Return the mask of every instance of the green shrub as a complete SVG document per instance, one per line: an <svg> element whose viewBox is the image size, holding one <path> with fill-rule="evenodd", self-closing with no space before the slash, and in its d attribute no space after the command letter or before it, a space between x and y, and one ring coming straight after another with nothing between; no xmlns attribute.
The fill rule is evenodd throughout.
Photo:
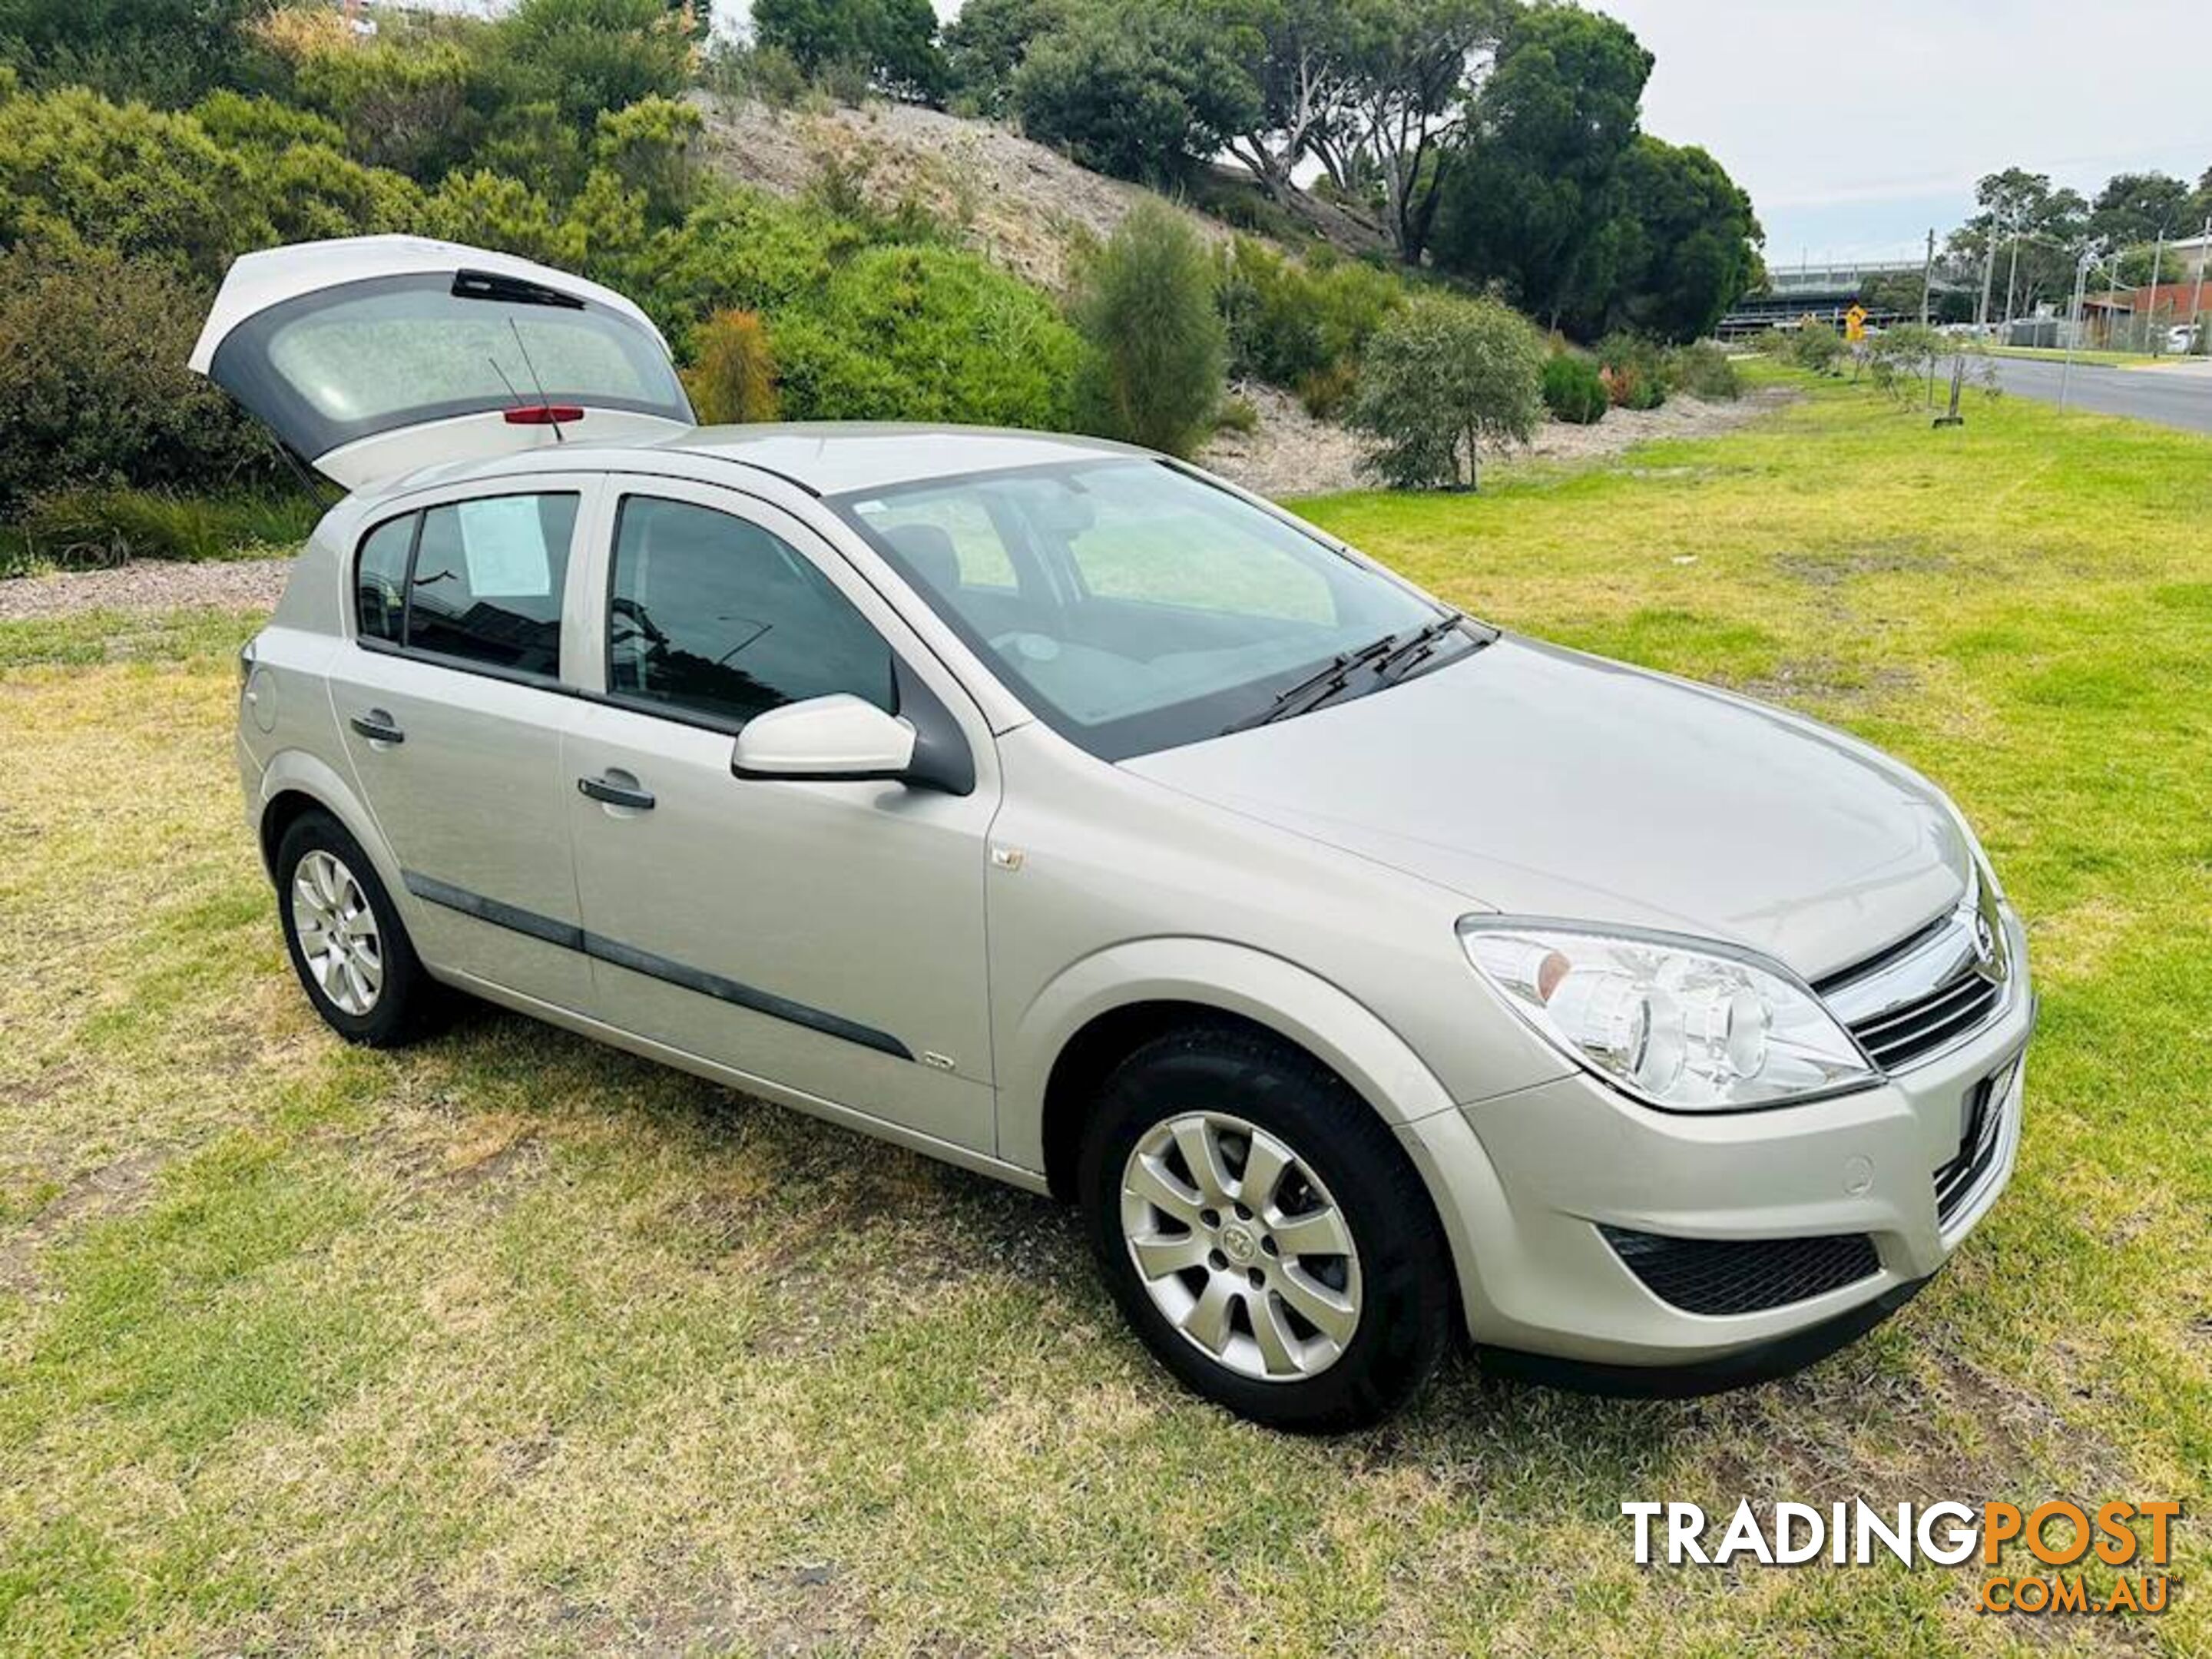
<svg viewBox="0 0 2212 1659"><path fill-rule="evenodd" d="M1610 404L1610 396L1596 367L1586 359L1569 352L1555 351L1544 364L1541 393L1547 408L1554 418L1568 423L1587 425L1601 421Z"/></svg>
<svg viewBox="0 0 2212 1659"><path fill-rule="evenodd" d="M1182 215L1161 203L1147 201L1127 215L1109 240L1083 263L1072 314L1091 349L1082 400L1088 423L1108 435L1173 454L1188 456L1206 434L1220 394L1227 354L1225 327L1214 303L1214 266L1203 241Z"/></svg>
<svg viewBox="0 0 2212 1659"><path fill-rule="evenodd" d="M769 335L780 374L784 411L788 418L942 421L1061 429L1073 423L1073 392L1085 355L1083 342L1045 296L969 252L942 247L885 246L861 251L835 273L822 293L771 319Z"/></svg>
<svg viewBox="0 0 2212 1659"><path fill-rule="evenodd" d="M248 24L266 8L265 0L0 0L0 39L32 85L47 87L76 83L118 99L136 98L171 106L186 105L214 86L238 83L248 69Z"/></svg>
<svg viewBox="0 0 2212 1659"><path fill-rule="evenodd" d="M316 501L303 493L205 495L125 488L60 489L27 501L10 528L15 559L22 565L51 565L66 568L106 568L135 559L198 562L290 550L306 538L320 512Z"/></svg>
<svg viewBox="0 0 2212 1659"><path fill-rule="evenodd" d="M238 250L268 244L276 237L245 160L216 142L195 118L135 105L118 106L82 88L70 88L40 97L17 96L0 103L0 246L37 238L78 237L131 252L143 252L214 278Z"/></svg>
<svg viewBox="0 0 2212 1659"><path fill-rule="evenodd" d="M1658 344L1646 337L1617 331L1601 340L1594 351L1613 405L1642 411L1662 407L1670 389L1665 359Z"/></svg>
<svg viewBox="0 0 2212 1659"><path fill-rule="evenodd" d="M425 183L433 183L448 169L468 160L478 131L469 105L473 61L459 46L446 40L353 46L307 56L296 70L296 89L302 103L324 112L343 128L349 153L364 162L405 173Z"/></svg>
<svg viewBox="0 0 2212 1659"><path fill-rule="evenodd" d="M599 116L593 149L595 163L611 171L626 189L644 194L649 217L658 223L681 219L696 198L698 179L697 151L704 121L697 108L658 95Z"/></svg>
<svg viewBox="0 0 2212 1659"><path fill-rule="evenodd" d="M1427 295L1413 300L1382 325L1368 344L1352 422L1374 440L1363 465L1393 488L1479 487L1480 444L1528 441L1543 413L1541 383L1546 349L1534 328L1517 313L1495 301Z"/></svg>
<svg viewBox="0 0 2212 1659"><path fill-rule="evenodd" d="M693 51L684 14L661 0L523 0L498 27L506 59L502 68L518 97L550 99L579 130L588 131L601 112L620 109L649 97L678 95L688 77Z"/></svg>
<svg viewBox="0 0 2212 1659"><path fill-rule="evenodd" d="M1844 343L1838 331L1825 322L1807 322L1793 327L1769 329L1759 337L1759 349L1765 355L1780 362L1820 374L1832 372L1844 350Z"/></svg>
<svg viewBox="0 0 2212 1659"><path fill-rule="evenodd" d="M1256 405L1249 398L1236 396L1222 398L1213 413L1212 425L1214 432L1248 435L1257 431L1261 423L1261 416Z"/></svg>
<svg viewBox="0 0 2212 1659"><path fill-rule="evenodd" d="M764 324L757 312L722 311L701 325L694 336L692 368L683 376L702 424L757 422L776 420L779 408L775 363Z"/></svg>
<svg viewBox="0 0 2212 1659"><path fill-rule="evenodd" d="M1358 356L1381 322L1405 301L1406 289L1400 279L1362 264L1334 258L1322 250L1300 262L1264 245L1240 237L1225 256L1219 288L1220 305L1228 325L1231 373L1297 391L1316 416L1334 415L1349 400L1356 383Z"/></svg>
<svg viewBox="0 0 2212 1659"><path fill-rule="evenodd" d="M1741 395L1741 384L1735 365L1725 351L1714 342L1703 341L1670 347L1664 355L1663 369L1670 388L1709 402L1734 401Z"/></svg>
<svg viewBox="0 0 2212 1659"><path fill-rule="evenodd" d="M283 476L276 451L255 422L185 364L212 295L205 286L158 260L92 248L25 246L0 253L0 518L10 515L33 494L79 487L177 485L207 491L268 484Z"/></svg>
<svg viewBox="0 0 2212 1659"><path fill-rule="evenodd" d="M1085 167L1127 179L1157 183L1181 179L1260 118L1259 92L1214 23L1198 12L1160 4L1079 9L1066 23L1032 40L1012 81L1012 102L1029 137L1063 149Z"/></svg>

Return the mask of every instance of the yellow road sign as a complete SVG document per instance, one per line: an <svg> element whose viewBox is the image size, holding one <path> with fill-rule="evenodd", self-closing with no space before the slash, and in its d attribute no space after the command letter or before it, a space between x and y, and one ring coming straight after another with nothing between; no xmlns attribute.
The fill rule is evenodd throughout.
<svg viewBox="0 0 2212 1659"><path fill-rule="evenodd" d="M1846 340L1854 343L1864 338L1864 326L1870 313L1861 305L1855 302L1844 314Z"/></svg>

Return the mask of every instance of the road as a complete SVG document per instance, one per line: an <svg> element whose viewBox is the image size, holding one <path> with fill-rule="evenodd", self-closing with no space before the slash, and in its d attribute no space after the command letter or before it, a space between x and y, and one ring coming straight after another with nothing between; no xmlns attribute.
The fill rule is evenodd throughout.
<svg viewBox="0 0 2212 1659"><path fill-rule="evenodd" d="M2191 430L2212 433L2212 364L2130 369L2075 363L2067 386L2068 407L2130 416ZM2064 371L2060 363L2000 357L1992 359L2000 383L2008 392L2057 403Z"/></svg>

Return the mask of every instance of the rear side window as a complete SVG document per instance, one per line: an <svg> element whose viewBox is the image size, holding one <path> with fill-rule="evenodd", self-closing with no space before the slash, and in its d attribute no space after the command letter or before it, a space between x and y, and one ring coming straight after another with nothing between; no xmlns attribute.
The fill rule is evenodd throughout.
<svg viewBox="0 0 2212 1659"><path fill-rule="evenodd" d="M358 628L361 635L397 645L402 643L408 568L421 514L410 514L380 526L363 541L358 562L356 587Z"/></svg>
<svg viewBox="0 0 2212 1659"><path fill-rule="evenodd" d="M611 577L608 684L611 693L735 726L786 703L840 692L857 695L890 713L896 710L891 650L814 563L763 528L719 511L672 501L632 496L621 507Z"/></svg>
<svg viewBox="0 0 2212 1659"><path fill-rule="evenodd" d="M362 544L356 582L359 633L409 649L514 673L551 678L559 673L562 598L579 499L574 493L498 496L438 507L378 527Z"/></svg>

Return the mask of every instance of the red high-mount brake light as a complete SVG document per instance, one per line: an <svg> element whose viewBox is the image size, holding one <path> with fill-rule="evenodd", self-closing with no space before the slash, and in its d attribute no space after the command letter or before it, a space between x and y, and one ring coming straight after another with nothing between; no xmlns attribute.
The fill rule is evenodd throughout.
<svg viewBox="0 0 2212 1659"><path fill-rule="evenodd" d="M520 426L559 426L580 421L586 415L581 406L542 404L534 406L510 408L503 412L506 423Z"/></svg>

